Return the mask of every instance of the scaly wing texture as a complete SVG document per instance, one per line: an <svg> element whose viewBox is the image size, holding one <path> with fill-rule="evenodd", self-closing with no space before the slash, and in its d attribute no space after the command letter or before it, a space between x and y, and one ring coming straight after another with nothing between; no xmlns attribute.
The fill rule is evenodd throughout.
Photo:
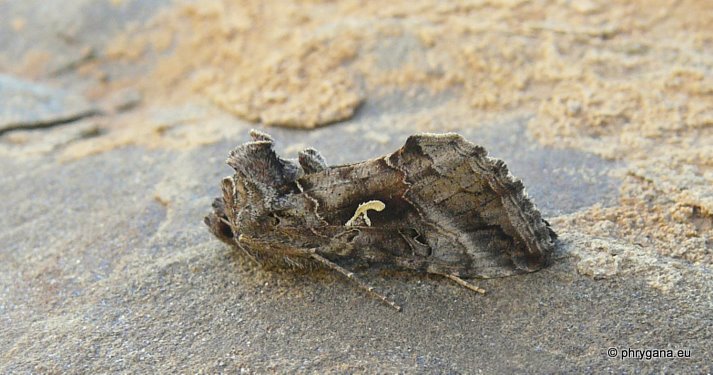
<svg viewBox="0 0 713 375"><path fill-rule="evenodd" d="M487 157L486 150L467 141L457 134L422 134L409 137L404 147L387 157L389 164L404 172L409 187L405 195L422 217L424 222L434 228L436 236L424 236L433 250L432 257L448 263L460 261L464 252L467 256L470 265L465 272L459 272L464 276L494 277L525 271L534 271L546 265L554 247L554 235L526 194L522 182L510 175L503 161Z"/></svg>
<svg viewBox="0 0 713 375"><path fill-rule="evenodd" d="M279 158L272 149L272 139L261 133L253 133L254 141L240 146L230 154L228 162L237 173L223 182L223 198L216 201L213 212L206 220L214 234L226 242L248 247L251 253L266 253L267 257L279 258L294 253L289 249L322 248L325 256L337 261L353 259L428 272L473 277L494 277L534 271L546 265L554 247L555 235L526 195L522 183L511 176L502 161L487 157L486 151L455 134L423 134L411 136L402 148L389 155L359 163L329 167L316 150L309 149L299 154L299 163ZM383 211L369 213L370 221L348 226L360 204L376 200L385 204Z"/></svg>

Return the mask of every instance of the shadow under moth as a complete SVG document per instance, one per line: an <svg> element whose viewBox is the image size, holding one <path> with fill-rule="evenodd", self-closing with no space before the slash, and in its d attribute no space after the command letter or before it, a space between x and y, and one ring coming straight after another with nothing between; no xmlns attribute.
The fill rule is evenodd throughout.
<svg viewBox="0 0 713 375"><path fill-rule="evenodd" d="M534 271L546 266L553 251L556 235L526 195L522 182L511 175L503 161L488 157L485 148L473 144L456 134L419 134L410 136L403 147L385 156L353 164L328 166L317 150L309 148L299 152L296 160L283 159L274 152L272 137L254 129L251 134L253 141L239 146L230 153L226 163L235 170L235 174L222 180L222 196L213 202L213 211L204 220L216 237L262 264L281 267L323 266L341 273L374 296L398 310L399 306L355 275L349 268L361 266L394 268L441 275L479 293L484 291L463 279L499 277Z"/></svg>

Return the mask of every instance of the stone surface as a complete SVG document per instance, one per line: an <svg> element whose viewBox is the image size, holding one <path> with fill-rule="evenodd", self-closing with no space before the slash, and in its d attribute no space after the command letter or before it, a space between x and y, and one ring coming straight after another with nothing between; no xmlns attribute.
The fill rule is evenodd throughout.
<svg viewBox="0 0 713 375"><path fill-rule="evenodd" d="M96 113L97 109L83 97L58 89L9 76L0 74L0 119L0 134L8 131L17 129L45 127L65 123L72 122Z"/></svg>
<svg viewBox="0 0 713 375"><path fill-rule="evenodd" d="M682 280L669 295L650 288L643 277L614 278L598 282L576 272L578 257L571 247L587 245L565 238L554 266L532 275L477 282L489 292L483 297L439 278L392 274L364 274L405 308L402 313L394 312L335 275L278 273L261 270L211 237L201 220L219 188L214 182L229 171L222 157L237 139L183 152L148 151L137 148L121 149L58 166L50 157L29 162L3 159L4 173L0 180L2 241L1 305L0 371L10 373L29 371L48 372L186 371L235 372L243 368L257 372L274 371L338 372L407 371L466 373L480 369L486 372L540 372L639 369L644 372L665 369L707 372L711 332L709 311L712 282L710 272L678 262ZM605 352L609 346L645 348L683 348L692 350L692 359L647 361L608 359ZM341 152L334 143L323 153L331 157Z"/></svg>
<svg viewBox="0 0 713 375"><path fill-rule="evenodd" d="M0 2L0 65L0 120L6 130L0 129L0 319L0 373L270 373L554 373L710 373L713 342L713 275L709 264L682 253L659 253L657 243L675 248L683 236L698 244L696 256L709 251L711 219L704 209L711 190L700 177L710 172L681 156L673 166L663 154L631 173L632 157L609 161L590 153L592 146L556 148L531 135L536 109L519 107L493 119L465 104L471 93L493 94L486 89L454 86L435 92L417 81L408 88L389 86L390 73L381 72L352 119L310 131L270 128L235 118L179 85L157 90L145 73L152 69L156 53L116 62L107 57L106 45L134 23L142 22L166 7L167 1L5 1ZM339 276L325 271L298 273L263 270L214 239L201 221L219 192L218 180L232 171L223 163L230 148L245 141L252 126L273 134L279 154L295 157L303 147L317 147L331 165L361 160L395 150L411 133L457 131L506 162L561 237L551 266L534 274L474 282L489 293L480 296L439 277L365 271L360 275L405 308L397 314ZM379 20L393 25L428 26L419 33L390 28L360 52L374 58L374 68L392 71L427 68L436 78L450 74L446 60L430 65L432 40L443 25L401 16L410 9L385 9ZM608 348L690 350L690 358L638 360L607 357ZM55 127L31 129L6 124L52 124L72 119L88 101L99 103L106 113ZM191 32L189 20L223 12L209 3L182 10L174 21ZM445 7L431 16L455 15L459 25L471 25L467 9ZM603 39L579 32L576 44L592 48L620 38ZM531 44L555 26L542 25L520 38ZM681 225L677 232L661 234L656 224L670 219ZM360 5L360 17L351 18L360 34L371 13ZM575 5L577 13L601 12L596 2ZM505 53L513 55L506 67L518 67L517 45ZM686 178L674 183L668 177L683 170ZM175 91L184 101L170 101L165 91ZM675 151L704 148L682 143ZM18 92L29 93L30 101L18 102ZM662 236L664 242L647 242L651 234ZM710 126L696 129L707 140ZM573 30L556 29L552 39ZM587 137L605 143L595 132ZM618 128L605 128L608 137ZM408 81L409 74L394 79Z"/></svg>
<svg viewBox="0 0 713 375"><path fill-rule="evenodd" d="M103 52L103 48L117 33L133 23L135 24L145 20L166 4L167 0L131 0L109 1L81 0L69 2L57 0L41 1L0 1L0 14L4 15L0 23L0 42L3 54L0 58L0 69L25 73L32 76L44 77L65 74L69 72L84 60L97 58Z"/></svg>

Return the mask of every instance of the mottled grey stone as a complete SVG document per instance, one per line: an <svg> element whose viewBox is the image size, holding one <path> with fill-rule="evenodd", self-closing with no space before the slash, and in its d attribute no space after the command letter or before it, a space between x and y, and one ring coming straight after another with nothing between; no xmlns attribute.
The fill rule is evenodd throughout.
<svg viewBox="0 0 713 375"><path fill-rule="evenodd" d="M86 58L87 51L101 52L109 41L129 23L139 24L155 13L162 6L170 2L169 0L128 0L117 2L108 1L82 0L65 1L61 0L27 1L0 1L0 49L2 53L0 61L9 64L21 62L28 52L38 52L49 53L49 60L44 73L50 75L66 72L66 68ZM13 20L23 20L25 24L21 30L14 30L11 25Z"/></svg>
<svg viewBox="0 0 713 375"><path fill-rule="evenodd" d="M440 278L368 271L360 275L404 307L400 314L379 303L342 278L327 272L303 273L265 271L214 239L201 221L219 190L219 180L232 171L223 163L229 150L248 139L250 124L226 118L225 126L241 129L241 136L197 148L166 151L130 146L62 163L52 151L25 157L19 152L0 157L0 373L619 373L710 373L713 342L713 275L708 268L668 258L665 269L681 278L667 294L649 285L654 274L619 274L605 280L595 280L577 273L577 254L588 250L564 236L551 267L534 274L476 282L489 293L482 297ZM278 152L295 158L300 147L315 146L331 164L354 162L396 150L416 128L395 120L423 115L433 119L432 132L457 131L507 162L514 175L522 178L538 206L548 218L571 213L595 204L614 205L620 181L608 174L617 164L577 150L545 148L526 136L526 117L498 123L439 124L431 114L459 94L449 91L435 96L424 91L412 97L397 92L382 98L373 93L352 120L311 131L260 128L276 137ZM98 52L128 22L142 22L169 0L80 1L14 1L0 1L0 63L12 64L33 50L51 53L45 76L55 74L67 91L0 75L0 133L14 127L54 125L88 112L93 106L74 94L86 79L71 70L88 52ZM385 40L376 46L379 66L397 70L402 62L423 63L422 46L410 35ZM643 349L666 348L691 350L691 359L624 360L607 358L608 347ZM145 61L107 68L110 77L134 75L149 64ZM105 101L107 112L119 111L139 99L131 92ZM155 108L169 124L194 115L171 108ZM22 32L12 30L8 21L21 17L28 23Z"/></svg>
<svg viewBox="0 0 713 375"><path fill-rule="evenodd" d="M58 89L24 80L11 76L0 74L0 134L15 129L35 128L70 122L97 113L97 108L81 96Z"/></svg>
<svg viewBox="0 0 713 375"><path fill-rule="evenodd" d="M313 274L264 271L211 237L201 221L218 191L218 180L230 170L222 163L227 150L248 138L241 139L234 139L188 151L149 151L133 146L59 165L50 158L31 160L0 159L5 172L0 179L0 268L0 373L51 372L74 373L129 372L295 372L326 373L414 372L439 373L664 372L706 373L710 371L712 275L704 269L676 261L683 277L675 293L662 294L634 276L597 281L578 275L566 243L561 244L560 258L543 271L518 277L477 281L489 293L483 297L437 277L368 273L361 275L405 307L401 314L371 298L342 278L322 271ZM693 358L649 361L609 359L605 351L610 347L690 349Z"/></svg>

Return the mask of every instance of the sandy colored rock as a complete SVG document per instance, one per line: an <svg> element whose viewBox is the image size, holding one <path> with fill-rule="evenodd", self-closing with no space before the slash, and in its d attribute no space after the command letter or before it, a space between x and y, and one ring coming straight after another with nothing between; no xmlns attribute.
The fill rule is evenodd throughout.
<svg viewBox="0 0 713 375"><path fill-rule="evenodd" d="M6 130L0 137L0 346L0 372L7 373L272 373L479 373L711 373L713 286L713 166L711 1L701 0L605 1L594 0L478 1L236 1L92 0L35 2L0 0L0 70L25 84L61 88L60 97L75 96L100 105L105 114L50 128ZM255 126L284 141L279 152L289 156L306 147L320 148L330 164L349 163L390 152L415 132L457 131L508 163L560 237L551 267L525 277L477 281L489 294L477 297L444 280L376 272L359 274L405 308L397 315L330 273L267 272L213 240L201 222L219 188L214 183L229 173L223 158ZM611 360L605 350L610 347L691 349L691 359ZM39 104L12 108L13 113L25 119L47 111ZM4 91L0 103L11 103L15 94Z"/></svg>
<svg viewBox="0 0 713 375"><path fill-rule="evenodd" d="M83 97L62 90L20 79L16 77L5 75L0 75L0 98L4 98L0 102L0 133L15 129L44 127L74 121L96 113L97 109Z"/></svg>

